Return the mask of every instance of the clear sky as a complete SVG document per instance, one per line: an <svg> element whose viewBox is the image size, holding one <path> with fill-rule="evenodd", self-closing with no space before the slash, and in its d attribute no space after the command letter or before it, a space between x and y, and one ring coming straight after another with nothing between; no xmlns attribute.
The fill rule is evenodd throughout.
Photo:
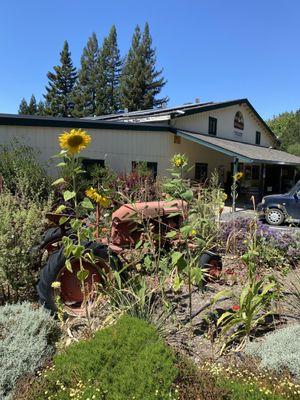
<svg viewBox="0 0 300 400"><path fill-rule="evenodd" d="M284 111L300 108L300 0L109 0L2 0L0 7L0 47L1 51L0 66L0 113L16 113L22 96L28 99L33 92L39 100L47 83L46 74L57 63L64 39L68 39L74 63L78 67L82 49L92 32L96 32L100 42L107 35L112 24L116 24L121 54L125 55L130 45L132 34L136 24L143 25L148 20L154 44L157 49L158 66L164 68L164 75L168 82L162 94L170 97L169 106L192 102L198 96L202 102L226 100L247 97L262 116L266 118Z"/></svg>

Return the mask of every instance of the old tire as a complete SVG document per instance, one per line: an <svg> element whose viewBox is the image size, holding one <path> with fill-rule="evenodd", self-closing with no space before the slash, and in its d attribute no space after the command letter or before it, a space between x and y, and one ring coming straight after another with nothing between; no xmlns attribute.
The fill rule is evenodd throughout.
<svg viewBox="0 0 300 400"><path fill-rule="evenodd" d="M277 226L281 225L284 221L285 217L283 211L277 208L270 208L265 212L265 216L266 222L270 225Z"/></svg>
<svg viewBox="0 0 300 400"><path fill-rule="evenodd" d="M37 290L40 304L53 312L57 312L57 306L55 300L55 295L54 291L52 287L52 283L59 280L60 275L65 268L66 259L63 253L63 247L51 253L45 265L42 269L40 273L40 277L39 281L37 285ZM96 257L103 260L108 261L109 257L108 250L106 246L95 242L89 242L86 246L94 255ZM110 261L110 267L113 269L119 269L121 264L119 259L116 257L112 257ZM74 277L71 278L74 280ZM68 272L68 274L72 274ZM63 299L63 292L62 297Z"/></svg>
<svg viewBox="0 0 300 400"><path fill-rule="evenodd" d="M201 256L199 260L199 266L202 268L207 270L208 277L207 281L209 280L218 278L220 276L222 268L222 263L221 256L215 253L209 251L205 251Z"/></svg>

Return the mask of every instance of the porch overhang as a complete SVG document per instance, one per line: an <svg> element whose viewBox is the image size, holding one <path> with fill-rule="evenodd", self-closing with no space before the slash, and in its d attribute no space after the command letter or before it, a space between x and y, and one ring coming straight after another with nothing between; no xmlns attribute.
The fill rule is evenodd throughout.
<svg viewBox="0 0 300 400"><path fill-rule="evenodd" d="M176 130L177 135L183 138L226 155L233 158L238 158L240 162L251 163L266 164L289 165L300 165L300 157L294 155L280 150L260 146L217 137L198 133L191 132L184 130Z"/></svg>

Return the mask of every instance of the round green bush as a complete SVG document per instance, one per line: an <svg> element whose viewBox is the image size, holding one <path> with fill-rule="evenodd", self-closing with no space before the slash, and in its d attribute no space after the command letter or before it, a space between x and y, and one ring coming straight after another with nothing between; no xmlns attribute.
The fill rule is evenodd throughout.
<svg viewBox="0 0 300 400"><path fill-rule="evenodd" d="M138 400L171 399L172 386L177 376L177 369L175 365L175 358L170 350L159 337L155 328L143 320L128 316L122 316L115 325L98 331L93 338L71 345L62 353L54 357L54 364L34 386L32 391L27 399L53 399L66 400L71 398L75 400L88 399L98 399L115 400L134 399Z"/></svg>

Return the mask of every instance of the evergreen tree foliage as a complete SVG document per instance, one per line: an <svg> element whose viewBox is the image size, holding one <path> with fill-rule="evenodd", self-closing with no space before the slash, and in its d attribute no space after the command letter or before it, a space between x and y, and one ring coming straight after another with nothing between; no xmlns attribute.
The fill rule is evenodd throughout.
<svg viewBox="0 0 300 400"><path fill-rule="evenodd" d="M275 116L270 120L266 121L270 127L279 138L281 142L282 149L287 151L296 155L300 155L300 109L295 112L285 112L276 116Z"/></svg>
<svg viewBox="0 0 300 400"><path fill-rule="evenodd" d="M37 113L37 105L35 96L32 93L28 107L28 114L32 115L36 115Z"/></svg>
<svg viewBox="0 0 300 400"><path fill-rule="evenodd" d="M18 113L24 115L25 115L29 113L28 111L28 107L29 109L27 102L25 98L22 98L21 102L19 106Z"/></svg>
<svg viewBox="0 0 300 400"><path fill-rule="evenodd" d="M162 76L163 69L156 71L156 49L152 48L152 39L150 35L149 25L146 22L145 26L141 45L142 57L144 61L145 75L145 85L144 102L143 106L145 109L149 108L160 107L169 99L165 98L157 99L156 96L160 93L166 82Z"/></svg>
<svg viewBox="0 0 300 400"><path fill-rule="evenodd" d="M92 116L96 114L96 95L98 83L97 81L99 50L97 37L94 32L89 39L81 57L81 67L78 74L78 80L74 92L74 108L73 115L77 117Z"/></svg>
<svg viewBox="0 0 300 400"><path fill-rule="evenodd" d="M97 115L116 113L120 108L120 98L119 83L122 66L122 62L117 42L117 34L116 27L113 25L108 36L104 39L102 47L99 53L97 80L97 93L96 97L97 103Z"/></svg>
<svg viewBox="0 0 300 400"><path fill-rule="evenodd" d="M156 62L156 51L153 47L148 24L146 23L143 35L142 34L139 26L136 27L132 40L132 44L129 50L122 73L120 90L122 106L130 111L139 110L161 106L168 98L156 99L156 97L160 92L166 82L162 76L162 70L157 71L155 66Z"/></svg>
<svg viewBox="0 0 300 400"><path fill-rule="evenodd" d="M74 87L77 77L77 73L72 61L68 43L66 40L64 43L63 49L60 54L60 65L54 66L54 72L48 72L47 76L49 80L48 86L46 86L46 94L44 95L46 102L46 113L49 115L65 117L71 116L74 108L73 95L74 97Z"/></svg>
<svg viewBox="0 0 300 400"><path fill-rule="evenodd" d="M46 115L45 105L43 101L39 101L39 103L37 105L37 115L43 116Z"/></svg>

